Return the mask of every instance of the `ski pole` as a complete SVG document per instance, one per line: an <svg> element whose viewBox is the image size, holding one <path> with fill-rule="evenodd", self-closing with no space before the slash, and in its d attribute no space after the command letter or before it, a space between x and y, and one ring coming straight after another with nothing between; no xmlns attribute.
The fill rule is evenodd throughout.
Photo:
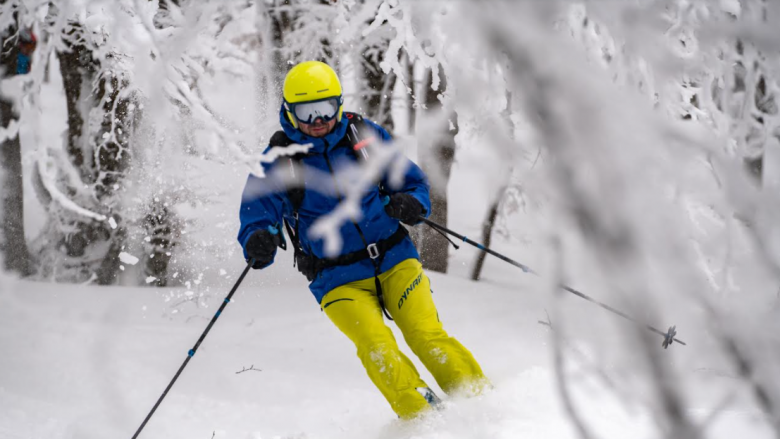
<svg viewBox="0 0 780 439"><path fill-rule="evenodd" d="M192 349L189 350L187 357L155 404L138 429L132 437L132 439L136 439L143 429L176 381L207 335L216 321L219 317L224 309L230 301L233 295L254 263L254 259L250 259L247 265L238 279L202 334Z"/></svg>
<svg viewBox="0 0 780 439"><path fill-rule="evenodd" d="M420 219L434 229L451 235L458 239L502 260L526 272L539 276L540 275L529 267L486 247L483 245L455 232L448 228L421 216ZM632 322L639 324L637 320L625 313L595 299L577 290L566 285L561 285L562 289L599 306L607 310ZM687 344L676 338L676 326L671 326L666 333L650 325L645 324L644 327L652 332L665 337L662 345L665 349L675 341L685 346Z"/></svg>

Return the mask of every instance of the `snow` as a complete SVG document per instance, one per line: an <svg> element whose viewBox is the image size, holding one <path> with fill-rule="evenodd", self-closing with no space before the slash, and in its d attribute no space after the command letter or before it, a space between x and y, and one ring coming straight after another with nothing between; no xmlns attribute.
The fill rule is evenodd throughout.
<svg viewBox="0 0 780 439"><path fill-rule="evenodd" d="M245 438L443 438L576 438L560 403L548 354L549 328L536 322L543 319L548 301L529 275L512 284L475 283L454 277L430 274L444 327L472 351L496 387L490 393L473 399L447 398L444 410L412 423L399 422L364 373L351 344L321 313L300 278L280 284L265 273L252 271L237 293L238 303L229 304L140 437L172 439L202 437ZM224 299L221 295L209 295L205 308L192 301L167 302L176 289L76 286L35 283L0 277L0 344L4 352L0 359L0 436L10 438L82 439L132 436ZM598 381L575 369L572 374L576 398L590 425L603 438L654 437L653 420L634 403L619 400ZM755 411L731 407L706 431L711 438L771 436ZM706 344L706 336L685 324L682 335L691 343L662 352L666 361L687 362L685 380L715 384L728 382L728 378L696 373L702 362L693 360ZM687 412L699 420L711 414L716 399L702 387L693 393ZM582 324L594 318L609 319L604 312L572 297ZM441 395L432 378L401 343L433 388ZM599 342L614 347L620 337L614 333ZM251 365L262 372L235 373Z"/></svg>
<svg viewBox="0 0 780 439"><path fill-rule="evenodd" d="M126 264L130 265L134 265L138 263L140 259L126 252L120 252L119 257L120 261Z"/></svg>
<svg viewBox="0 0 780 439"><path fill-rule="evenodd" d="M4 142L5 140L14 138L18 135L19 131L19 122L16 120L11 120L7 127L0 127L0 141Z"/></svg>

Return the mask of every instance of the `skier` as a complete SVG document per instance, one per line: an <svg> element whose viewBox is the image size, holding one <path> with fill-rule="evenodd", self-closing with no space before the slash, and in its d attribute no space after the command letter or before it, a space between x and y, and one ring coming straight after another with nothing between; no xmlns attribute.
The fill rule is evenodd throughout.
<svg viewBox="0 0 780 439"><path fill-rule="evenodd" d="M375 137L387 143L391 139L386 129L355 114L343 111L342 87L336 74L327 64L309 60L293 67L285 77L280 121L283 130L274 134L268 147L285 147L291 144L312 145L306 154L280 158L265 167L266 177L249 176L243 193L240 215L241 224L238 239L248 260L254 259L253 268L262 269L272 264L278 247L287 248L281 230L283 221L293 248L296 267L310 280L310 289L328 317L357 347L357 354L371 379L400 418L413 418L436 406L440 400L422 379L412 362L401 352L389 327L384 324L383 313L396 322L410 348L419 358L445 392L477 395L490 385L472 354L460 343L445 332L433 301L428 277L423 272L415 246L401 223L414 225L430 214L429 185L421 169L409 160L402 187L391 187L388 175L362 196L360 219L341 225L342 247L337 257L326 257L322 241L309 237L309 229L318 218L331 212L343 198L346 180L338 171L345 164L370 158L372 148L382 148L370 142Z"/></svg>

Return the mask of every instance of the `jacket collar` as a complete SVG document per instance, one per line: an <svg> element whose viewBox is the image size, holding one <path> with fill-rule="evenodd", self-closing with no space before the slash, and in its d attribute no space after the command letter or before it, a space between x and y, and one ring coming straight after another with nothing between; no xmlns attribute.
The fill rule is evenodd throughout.
<svg viewBox="0 0 780 439"><path fill-rule="evenodd" d="M346 133L348 122L347 118L343 117L336 125L331 133L322 138L311 137L296 129L288 119L283 104L280 110L280 123L285 133L289 139L298 144L313 144L308 153L321 153L325 152L327 146L331 148L340 142Z"/></svg>

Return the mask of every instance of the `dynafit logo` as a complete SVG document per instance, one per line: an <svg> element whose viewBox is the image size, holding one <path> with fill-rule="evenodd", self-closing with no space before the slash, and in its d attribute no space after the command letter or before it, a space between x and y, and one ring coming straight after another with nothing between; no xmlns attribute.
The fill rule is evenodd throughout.
<svg viewBox="0 0 780 439"><path fill-rule="evenodd" d="M405 291L399 300L398 305L398 309L401 309L402 306L408 297L411 292L421 283L422 279L422 273L418 275L418 276L412 283Z"/></svg>

